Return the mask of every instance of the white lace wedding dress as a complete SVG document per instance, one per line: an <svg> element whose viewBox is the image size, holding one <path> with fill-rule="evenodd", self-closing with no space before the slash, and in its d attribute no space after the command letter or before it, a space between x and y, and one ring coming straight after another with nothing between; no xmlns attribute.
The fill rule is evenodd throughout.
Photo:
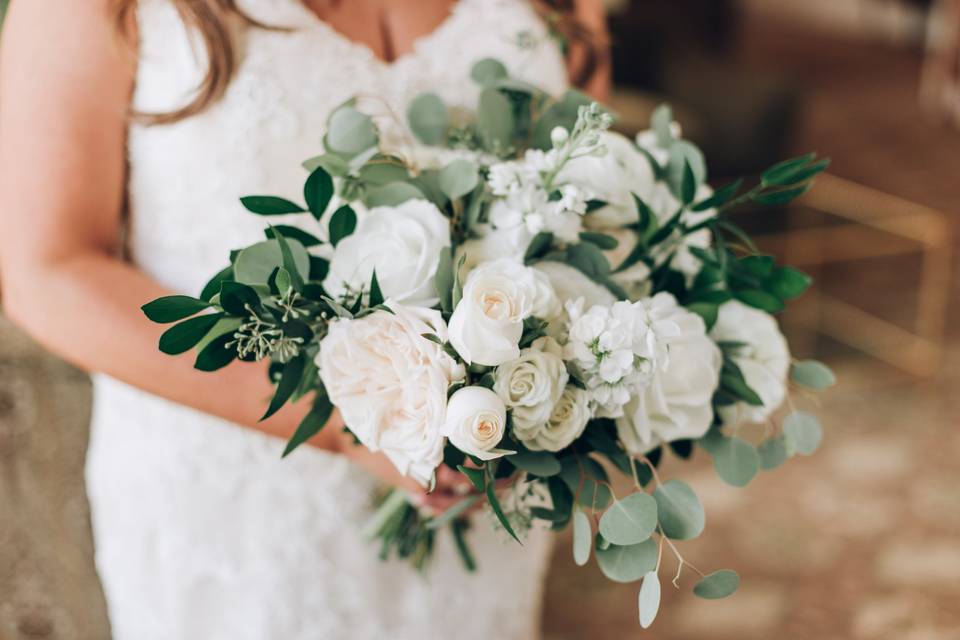
<svg viewBox="0 0 960 640"><path fill-rule="evenodd" d="M475 574L465 572L447 533L439 537L436 558L425 577L401 561L379 562L376 548L362 541L358 533L369 512L372 480L346 460L305 447L281 462L282 442L142 392L103 376L97 378L87 484L93 509L98 560L116 640L428 639L439 638L530 639L538 636L541 594L549 549L547 534L534 534L522 548L479 518L468 535L480 565ZM319 152L325 119L333 108L355 94L380 96L398 115L419 91L434 90L452 105L473 106L478 90L468 78L472 63L487 56L501 59L515 75L559 92L566 76L559 50L530 6L521 0L461 0L441 27L418 41L414 51L389 64L381 61L367 48L338 33L295 0L240 0L239 5L255 18L290 31L245 31L240 66L225 98L208 111L170 126L130 126L129 140L131 218L127 237L133 262L174 291L197 295L207 277L226 265L230 250L262 239L264 221L243 211L237 197L257 192L299 199L305 175L298 163ZM180 106L204 73L197 51L169 0L141 0L139 12L140 61L133 106L148 112ZM381 117L385 135L398 126Z"/></svg>

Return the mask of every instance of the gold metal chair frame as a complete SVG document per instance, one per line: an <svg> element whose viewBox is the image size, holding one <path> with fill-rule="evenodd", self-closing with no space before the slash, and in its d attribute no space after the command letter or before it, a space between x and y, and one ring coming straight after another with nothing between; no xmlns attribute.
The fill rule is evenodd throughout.
<svg viewBox="0 0 960 640"><path fill-rule="evenodd" d="M825 213L841 220L838 224L802 228L756 238L763 250L781 257L785 263L800 267L816 276L821 267L833 263L920 254L921 267L912 327L906 328L826 293L814 285L790 318L792 322L855 348L914 375L924 377L936 374L941 364L950 292L952 242L949 221L944 213L832 175L818 176L814 188L797 201L797 206Z"/></svg>

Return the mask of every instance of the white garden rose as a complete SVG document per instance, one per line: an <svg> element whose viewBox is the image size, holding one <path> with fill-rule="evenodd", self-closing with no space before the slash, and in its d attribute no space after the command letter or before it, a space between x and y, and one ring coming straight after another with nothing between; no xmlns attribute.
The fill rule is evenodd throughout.
<svg viewBox="0 0 960 640"><path fill-rule="evenodd" d="M649 161L629 139L619 134L607 131L600 134L600 144L608 151L601 155L585 155L573 159L564 166L557 179L557 183L570 183L589 193L591 198L603 201L608 205L589 214L587 218L595 223L603 220L603 227L616 227L637 222L638 214L632 193L645 194L656 182Z"/></svg>
<svg viewBox="0 0 960 640"><path fill-rule="evenodd" d="M551 261L543 261L535 264L533 268L546 276L550 283L558 300L567 301L583 299L586 307L597 305L608 306L616 302L616 297L605 287L592 280L579 270L564 263ZM564 306L560 306L554 315L541 317L549 323L546 330L549 335L559 340L565 337L569 322L569 317Z"/></svg>
<svg viewBox="0 0 960 640"><path fill-rule="evenodd" d="M479 266L469 274L463 288L463 297L455 308L450 321L450 342L459 355L467 362L490 366L496 366L519 357L519 342L523 332L523 320L529 316L548 317L558 313L559 303L545 275L512 259L500 259Z"/></svg>
<svg viewBox="0 0 960 640"><path fill-rule="evenodd" d="M776 319L767 313L736 301L730 301L720 306L717 320L709 335L716 341L740 342L745 344L733 351L732 358L742 372L747 385L756 392L763 403L762 407L740 402L720 409L720 414L725 423L732 424L743 422L762 423L782 404L786 397L787 387L787 376L790 364L790 354L786 340L780 331Z"/></svg>
<svg viewBox="0 0 960 640"><path fill-rule="evenodd" d="M511 411L514 436L523 442L535 437L537 432L546 424L569 378L562 356L562 348L553 338L539 338L528 348L521 350L519 358L500 365L495 371L495 383L493 389Z"/></svg>
<svg viewBox="0 0 960 640"><path fill-rule="evenodd" d="M573 385L567 385L560 396L548 421L534 433L529 434L524 443L528 449L534 450L559 451L567 447L580 437L591 417L589 393Z"/></svg>
<svg viewBox="0 0 960 640"><path fill-rule="evenodd" d="M434 280L439 261L440 249L451 246L450 221L433 204L424 200L409 200L395 207L375 207L360 219L355 232L338 243L331 259L329 272L323 283L324 288L335 299L369 287L374 269L383 295L401 304L428 307L435 305L439 299L435 289Z"/></svg>
<svg viewBox="0 0 960 640"><path fill-rule="evenodd" d="M504 436L506 427L506 410L504 404L498 395L485 387L475 386L467 386L458 390L451 396L447 405L446 418L443 432L454 446L464 453L485 460L493 459L513 452L497 449L497 446Z"/></svg>
<svg viewBox="0 0 960 640"><path fill-rule="evenodd" d="M681 307L673 300L671 305L661 310L664 316L674 322L679 329L679 334L667 340L670 357L666 367L656 372L650 384L638 390L624 408L624 415L616 420L620 439L630 453L645 453L662 443L685 438L698 439L707 432L713 421L712 397L718 385L722 361L721 351L707 334L704 322L699 316Z"/></svg>
<svg viewBox="0 0 960 640"><path fill-rule="evenodd" d="M321 377L330 399L339 409L346 424L361 442L372 451L383 451L402 473L426 484L442 459L444 442L442 430L446 419L447 392L450 385L465 378L465 370L437 344L423 337L423 333L432 333L446 341L447 331L439 312L423 308L405 307L393 302L387 302L392 312L378 311L359 319L333 321L321 344L317 361Z"/></svg>

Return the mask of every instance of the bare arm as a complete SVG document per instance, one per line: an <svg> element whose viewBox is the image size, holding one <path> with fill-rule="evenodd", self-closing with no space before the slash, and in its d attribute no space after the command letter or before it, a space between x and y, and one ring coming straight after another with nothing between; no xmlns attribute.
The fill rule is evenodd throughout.
<svg viewBox="0 0 960 640"><path fill-rule="evenodd" d="M265 422L257 422L272 392L263 366L236 364L211 375L193 369L191 356L169 357L158 352L157 343L162 328L148 321L139 310L143 303L171 292L117 256L125 183L125 154L126 118L136 64L134 51L117 37L106 13L106 0L16 0L10 9L0 51L0 272L6 313L49 349L86 370L103 372L151 393L275 436L288 439L308 409L303 402L286 408ZM330 423L310 444L347 455L389 483L422 495L414 481L401 477L384 457L351 445L336 414ZM440 509L446 504L438 494L429 500Z"/></svg>
<svg viewBox="0 0 960 640"><path fill-rule="evenodd" d="M593 98L602 102L607 100L610 96L612 73L609 52L609 35L606 12L603 0L577 0L575 4L576 17L593 35L598 54L596 67L584 85L583 90ZM583 49L583 45L573 47L569 61L571 69L580 68L585 62L586 53Z"/></svg>

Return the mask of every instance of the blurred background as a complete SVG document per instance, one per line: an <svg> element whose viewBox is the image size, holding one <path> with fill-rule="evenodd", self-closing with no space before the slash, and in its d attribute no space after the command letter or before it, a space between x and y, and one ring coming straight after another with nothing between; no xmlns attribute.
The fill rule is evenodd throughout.
<svg viewBox="0 0 960 640"><path fill-rule="evenodd" d="M612 585L594 567L574 567L568 537L558 539L544 615L546 640L647 636L658 640L831 639L947 640L960 638L960 325L960 267L950 256L960 237L960 0L625 0L610 2L616 88L612 103L627 134L645 126L652 107L669 100L688 137L704 147L715 183L740 174L755 174L776 160L813 150L834 160L829 172L805 198L787 210L737 213L738 222L757 235L761 248L814 274L819 285L781 319L797 358L819 358L835 368L841 383L818 399L826 434L821 451L761 476L744 490L722 485L704 458L694 455L691 483L708 508L708 535L683 545L683 554L697 566L716 560L741 572L742 589L723 603L694 599L688 592L694 580L686 573L677 592L664 580L664 605L654 627L641 635L636 620L637 585ZM92 548L82 474L91 389L85 376L41 351L0 316L0 639L108 638L103 601L92 565ZM668 477L680 462L668 459L663 471Z"/></svg>

